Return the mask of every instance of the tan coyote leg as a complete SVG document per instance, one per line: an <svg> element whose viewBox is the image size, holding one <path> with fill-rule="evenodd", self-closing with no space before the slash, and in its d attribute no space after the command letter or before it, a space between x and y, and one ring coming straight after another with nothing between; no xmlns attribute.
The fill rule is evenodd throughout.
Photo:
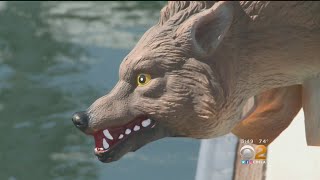
<svg viewBox="0 0 320 180"><path fill-rule="evenodd" d="M303 107L305 118L305 123L306 137L307 145L312 146L320 146L320 78L317 78L306 81L303 85L303 95L302 97Z"/></svg>
<svg viewBox="0 0 320 180"><path fill-rule="evenodd" d="M240 138L245 139L253 139L255 144L260 144L259 139L267 139L268 141L262 144L266 145L270 144L282 131L288 127L301 108L301 85L295 85L286 87L272 89L261 94L257 96L257 107L255 111L245 119L238 124L232 131L232 132Z"/></svg>

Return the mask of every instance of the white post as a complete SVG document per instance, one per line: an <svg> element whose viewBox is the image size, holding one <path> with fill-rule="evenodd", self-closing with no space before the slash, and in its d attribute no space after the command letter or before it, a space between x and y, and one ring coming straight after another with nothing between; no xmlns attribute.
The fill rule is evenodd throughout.
<svg viewBox="0 0 320 180"><path fill-rule="evenodd" d="M221 137L210 139L202 140L199 153L198 163L196 175L196 180L232 180L234 172L234 164L236 157L237 153L237 149L238 139L235 135L231 134L226 135Z"/></svg>

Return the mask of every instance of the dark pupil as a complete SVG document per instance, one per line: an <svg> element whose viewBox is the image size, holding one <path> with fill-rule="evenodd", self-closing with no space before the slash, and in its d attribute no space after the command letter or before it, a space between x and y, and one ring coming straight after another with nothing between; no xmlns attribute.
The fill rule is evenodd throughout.
<svg viewBox="0 0 320 180"><path fill-rule="evenodd" d="M139 80L139 82L143 84L144 83L146 82L146 78L145 75L140 75Z"/></svg>

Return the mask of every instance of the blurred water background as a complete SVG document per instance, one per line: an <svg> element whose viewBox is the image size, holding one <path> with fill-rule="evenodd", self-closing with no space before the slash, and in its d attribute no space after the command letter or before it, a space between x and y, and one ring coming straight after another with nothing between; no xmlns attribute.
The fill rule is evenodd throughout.
<svg viewBox="0 0 320 180"><path fill-rule="evenodd" d="M94 100L110 91L118 79L118 69L122 60L133 47L144 32L158 21L159 12L166 2L0 2L0 152L0 180L128 180L193 180L195 175L199 145L199 141L188 139L164 139L150 144L134 153L130 153L119 161L111 164L104 164L98 161L93 153L94 143L92 138L84 135L73 126L70 118L74 111L86 109Z"/></svg>

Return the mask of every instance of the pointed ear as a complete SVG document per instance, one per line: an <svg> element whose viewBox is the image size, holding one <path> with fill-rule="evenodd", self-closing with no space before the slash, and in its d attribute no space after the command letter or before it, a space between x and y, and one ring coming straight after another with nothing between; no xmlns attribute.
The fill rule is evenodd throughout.
<svg viewBox="0 0 320 180"><path fill-rule="evenodd" d="M232 2L224 1L219 1L210 8L192 16L181 25L176 31L177 37L186 38L183 41L187 40L195 51L195 53L201 56L207 56L214 52L228 31L231 24L233 20L233 7Z"/></svg>

